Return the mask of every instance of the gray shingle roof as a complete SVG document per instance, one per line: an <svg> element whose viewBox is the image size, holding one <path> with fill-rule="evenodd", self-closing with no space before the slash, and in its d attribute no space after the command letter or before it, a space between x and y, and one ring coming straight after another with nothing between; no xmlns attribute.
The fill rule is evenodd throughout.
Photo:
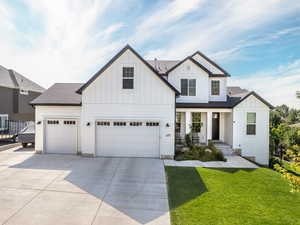
<svg viewBox="0 0 300 225"><path fill-rule="evenodd" d="M147 60L148 63L160 74L164 74L170 69L180 62L180 60Z"/></svg>
<svg viewBox="0 0 300 225"><path fill-rule="evenodd" d="M0 86L10 88L21 89L29 91L38 92L40 93L44 91L45 89L36 83L30 80L17 72L13 70L6 69L5 67L1 66L0 67Z"/></svg>
<svg viewBox="0 0 300 225"><path fill-rule="evenodd" d="M266 105L271 109L275 108L268 102L261 97L256 93L253 91L249 91L245 89L243 89L239 87L228 87L228 92L227 101L211 101L207 103L176 103L176 107L181 108L233 108L243 101L248 97L252 95L254 96Z"/></svg>
<svg viewBox="0 0 300 225"><path fill-rule="evenodd" d="M76 91L84 84L80 83L56 83L31 102L32 105L67 105L74 106L81 105L81 95L76 93Z"/></svg>

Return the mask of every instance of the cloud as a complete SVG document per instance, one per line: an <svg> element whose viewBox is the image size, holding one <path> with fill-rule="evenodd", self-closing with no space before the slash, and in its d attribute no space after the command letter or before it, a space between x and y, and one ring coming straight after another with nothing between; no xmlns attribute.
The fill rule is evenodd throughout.
<svg viewBox="0 0 300 225"><path fill-rule="evenodd" d="M153 13L149 15L137 26L135 35L130 39L138 43L143 42L156 35L159 35L166 30L166 28L172 24L176 24L176 22L191 13L199 9L202 4L205 3L205 0L184 0L186 1L179 0L175 0L168 3L169 4L158 5L156 6L157 10L153 12Z"/></svg>
<svg viewBox="0 0 300 225"><path fill-rule="evenodd" d="M174 31L175 35L171 36L170 40L165 46L160 46L156 49L151 49L152 52L157 50L160 54L158 57L165 58L170 58L175 56L181 58L198 49L205 52L215 52L224 48L224 45L234 44L244 44L238 41L252 34L253 31L269 25L298 12L300 8L300 1L292 1L287 6L286 2L277 0L256 0L246 1L232 0L224 1L210 1L206 4L202 5L201 12L206 16L180 24L180 28ZM161 30L168 29L168 27L165 27ZM236 45L231 48L235 49Z"/></svg>
<svg viewBox="0 0 300 225"><path fill-rule="evenodd" d="M289 35L294 35L300 36L300 26L294 26L296 27L291 27L268 33L264 33L263 35L257 35L250 37L245 40L242 40L237 43L235 43L235 46L231 48L226 49L217 51L209 55L214 59L219 60L220 60L228 62L228 61L239 60L247 58L241 54L241 51L247 48L251 47L255 47L267 44L273 44L276 39L285 38Z"/></svg>
<svg viewBox="0 0 300 225"><path fill-rule="evenodd" d="M13 18L17 18L17 12L12 9L8 13L4 14L5 18L1 21L9 21L6 26L1 22L0 30L0 34L7 34L6 38L1 38L0 45L1 51L0 56L2 60L0 63L9 68L12 68L27 76L31 79L46 87L48 87L55 82L81 82L86 81L99 66L105 62L108 57L124 44L122 41L112 41L109 37L122 28L122 23L110 24L105 27L101 30L96 29L99 20L106 9L112 1L59 1L55 0L51 1L42 0L40 1L28 0L24 2L30 13L39 15L40 21L43 25L43 33L37 34L20 32ZM0 3L2 12L5 5ZM17 45L20 41L22 45Z"/></svg>
<svg viewBox="0 0 300 225"><path fill-rule="evenodd" d="M13 1L5 0L0 2L0 59L3 66L14 69L47 88L55 82L84 82L121 48L128 42L149 58L181 59L199 49L205 53L210 52L212 57L224 61L239 56L242 50L252 46L256 47L299 32L300 28L296 26L279 30L268 34L263 32L256 36L257 31L296 15L300 8L300 2L296 0L290 0L288 5L285 1L277 0L253 0L249 1L231 0L210 1L206 0L187 0L159 1L155 3L144 2L136 0L130 0L125 3L121 0L63 0L38 0L21 0L22 4L13 6ZM235 83L239 82L247 88L249 83L260 92L266 93L268 99L275 96L275 104L284 100L277 94L293 99L297 86L298 62L295 61L288 65L283 65L275 70L254 74L249 78L236 78L231 82ZM19 20L24 20L25 27L20 28ZM265 92L261 81L269 84ZM31 17L36 20L27 20Z"/></svg>
<svg viewBox="0 0 300 225"><path fill-rule="evenodd" d="M299 59L285 65L282 65L275 69L274 70L264 71L248 76L237 77L229 79L228 85L235 86L239 86L247 89L256 91L269 101L271 104L276 105L286 104L295 108L300 109L300 99L296 99L296 91L300 91L300 59Z"/></svg>

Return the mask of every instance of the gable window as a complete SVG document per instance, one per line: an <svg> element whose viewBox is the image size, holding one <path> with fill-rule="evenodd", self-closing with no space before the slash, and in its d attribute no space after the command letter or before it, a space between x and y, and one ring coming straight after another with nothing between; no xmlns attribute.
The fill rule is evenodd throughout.
<svg viewBox="0 0 300 225"><path fill-rule="evenodd" d="M202 124L201 121L201 112L192 112L192 132L195 133L199 133L201 132L201 128Z"/></svg>
<svg viewBox="0 0 300 225"><path fill-rule="evenodd" d="M247 135L255 135L256 133L256 113L250 112L252 113L248 112L247 115Z"/></svg>
<svg viewBox="0 0 300 225"><path fill-rule="evenodd" d="M123 67L123 89L133 89L134 87L134 67Z"/></svg>
<svg viewBox="0 0 300 225"><path fill-rule="evenodd" d="M212 80L211 83L211 95L220 95L220 81L218 80Z"/></svg>
<svg viewBox="0 0 300 225"><path fill-rule="evenodd" d="M196 96L196 79L181 79L181 95L184 96Z"/></svg>

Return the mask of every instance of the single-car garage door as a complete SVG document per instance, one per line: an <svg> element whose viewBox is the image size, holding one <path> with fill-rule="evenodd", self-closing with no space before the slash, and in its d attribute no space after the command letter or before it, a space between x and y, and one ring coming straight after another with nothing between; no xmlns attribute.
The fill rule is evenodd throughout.
<svg viewBox="0 0 300 225"><path fill-rule="evenodd" d="M49 120L46 120L45 130L46 128L45 137L45 149L46 153L50 153L71 154L75 154L77 153L78 141L78 121L73 119L48 119Z"/></svg>
<svg viewBox="0 0 300 225"><path fill-rule="evenodd" d="M159 157L159 122L151 121L119 121L116 120L112 121L96 121L96 152L97 156L102 156L127 157Z"/></svg>

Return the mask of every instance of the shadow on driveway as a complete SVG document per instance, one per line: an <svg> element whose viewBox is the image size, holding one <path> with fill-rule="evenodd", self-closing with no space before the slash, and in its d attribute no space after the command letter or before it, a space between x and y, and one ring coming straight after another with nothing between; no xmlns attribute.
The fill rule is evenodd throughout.
<svg viewBox="0 0 300 225"><path fill-rule="evenodd" d="M21 162L10 166L10 168L23 169L24 175L18 174L23 186L42 189L46 191L50 191L72 193L87 193L95 197L99 200L99 207L93 220L95 224L121 224L125 223L136 224L158 223L166 225L170 224L169 215L169 209L165 176L163 161L158 159L134 158L85 158L73 155L33 155ZM33 209L26 211L26 215L30 213L32 217L38 221L40 213L51 213L55 217L56 208L50 208L56 206L46 202L37 213ZM45 185L42 175L47 176L55 172L56 178ZM17 152L24 151L19 149ZM53 200L49 199L50 203Z"/></svg>

